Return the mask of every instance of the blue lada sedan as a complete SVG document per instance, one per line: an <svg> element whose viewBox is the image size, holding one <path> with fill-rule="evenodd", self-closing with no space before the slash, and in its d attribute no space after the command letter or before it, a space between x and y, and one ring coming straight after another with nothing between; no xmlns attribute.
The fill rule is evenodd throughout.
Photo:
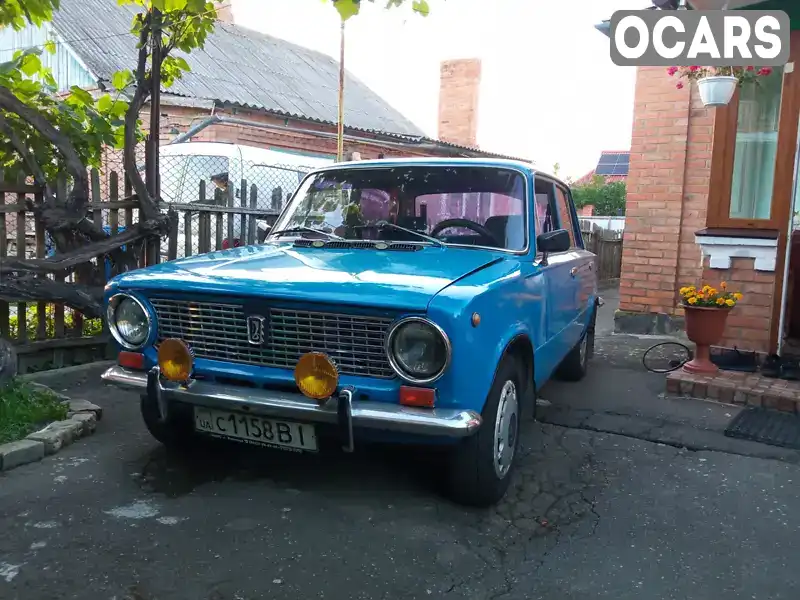
<svg viewBox="0 0 800 600"><path fill-rule="evenodd" d="M121 275L107 284L105 295L109 328L121 348L118 363L103 375L105 382L140 391L143 421L157 441L179 447L202 435L302 452L316 452L328 438L351 450L361 442L429 444L445 447L447 488L455 502L486 507L503 498L511 480L518 454L521 415L533 412L537 390L554 374L576 381L584 375L593 349L595 316L598 304L595 256L585 249L568 185L521 162L483 159L396 159L342 163L308 174L262 243L185 258Z"/></svg>

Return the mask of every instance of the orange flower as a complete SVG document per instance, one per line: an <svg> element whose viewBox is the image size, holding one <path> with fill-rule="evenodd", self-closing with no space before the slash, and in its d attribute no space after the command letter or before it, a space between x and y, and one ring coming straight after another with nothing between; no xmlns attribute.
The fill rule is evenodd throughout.
<svg viewBox="0 0 800 600"><path fill-rule="evenodd" d="M718 305L722 305L726 303L726 301L725 299L720 297L721 298L717 298L716 303Z"/></svg>
<svg viewBox="0 0 800 600"><path fill-rule="evenodd" d="M740 292L737 292L733 294L733 296L737 301L741 300L743 296Z"/></svg>
<svg viewBox="0 0 800 600"><path fill-rule="evenodd" d="M722 290L726 290L727 288L727 283L724 281L723 280L720 284L720 286Z"/></svg>

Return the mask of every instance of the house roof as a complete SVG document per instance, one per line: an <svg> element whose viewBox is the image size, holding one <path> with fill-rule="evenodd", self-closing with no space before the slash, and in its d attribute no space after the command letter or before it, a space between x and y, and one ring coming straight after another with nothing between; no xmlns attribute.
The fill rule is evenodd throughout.
<svg viewBox="0 0 800 600"><path fill-rule="evenodd" d="M339 63L329 56L280 39L235 25L219 22L203 48L184 56L192 69L169 89L169 93L191 98L204 99L259 109L287 116L329 123L338 122L338 91ZM129 33L133 15L140 10L135 5L119 6L117 0L62 0L52 22L55 31L100 81L109 81L114 72L135 66L137 53L134 36ZM344 120L346 127L405 136L426 137L418 127L357 78L348 73L345 82Z"/></svg>
<svg viewBox="0 0 800 600"><path fill-rule="evenodd" d="M626 181L629 169L630 151L607 150L602 152L596 168L572 183L575 185L584 185L590 183L595 176L602 176L606 183L618 181Z"/></svg>

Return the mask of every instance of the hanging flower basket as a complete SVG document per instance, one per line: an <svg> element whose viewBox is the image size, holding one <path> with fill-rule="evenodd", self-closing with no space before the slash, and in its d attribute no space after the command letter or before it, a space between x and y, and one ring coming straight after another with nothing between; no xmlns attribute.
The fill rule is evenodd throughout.
<svg viewBox="0 0 800 600"><path fill-rule="evenodd" d="M702 374L714 374L720 369L710 361L710 347L719 343L723 336L729 312L743 296L739 292L732 293L728 291L726 282L722 282L719 290L707 285L698 290L694 285L679 289L685 314L685 328L687 336L696 346L696 351L694 359L684 365L683 369L688 372Z"/></svg>
<svg viewBox="0 0 800 600"><path fill-rule="evenodd" d="M717 107L729 104L737 88L746 85L758 85L760 78L771 75L773 71L770 67L757 68L752 66L742 67L709 67L692 66L688 67L670 67L667 72L671 76L678 76L679 80L675 87L681 90L684 86L683 80L696 81L702 102L707 107Z"/></svg>
<svg viewBox="0 0 800 600"><path fill-rule="evenodd" d="M738 85L737 78L730 76L711 76L698 80L698 88L702 102L707 107L712 107L723 106L729 104L733 96Z"/></svg>

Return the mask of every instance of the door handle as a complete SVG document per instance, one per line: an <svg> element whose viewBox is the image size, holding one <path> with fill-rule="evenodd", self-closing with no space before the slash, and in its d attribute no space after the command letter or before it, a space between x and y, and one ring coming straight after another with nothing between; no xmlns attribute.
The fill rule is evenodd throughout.
<svg viewBox="0 0 800 600"><path fill-rule="evenodd" d="M578 268L576 267L572 267L570 271L571 276L574 277L575 277L578 271Z"/></svg>

